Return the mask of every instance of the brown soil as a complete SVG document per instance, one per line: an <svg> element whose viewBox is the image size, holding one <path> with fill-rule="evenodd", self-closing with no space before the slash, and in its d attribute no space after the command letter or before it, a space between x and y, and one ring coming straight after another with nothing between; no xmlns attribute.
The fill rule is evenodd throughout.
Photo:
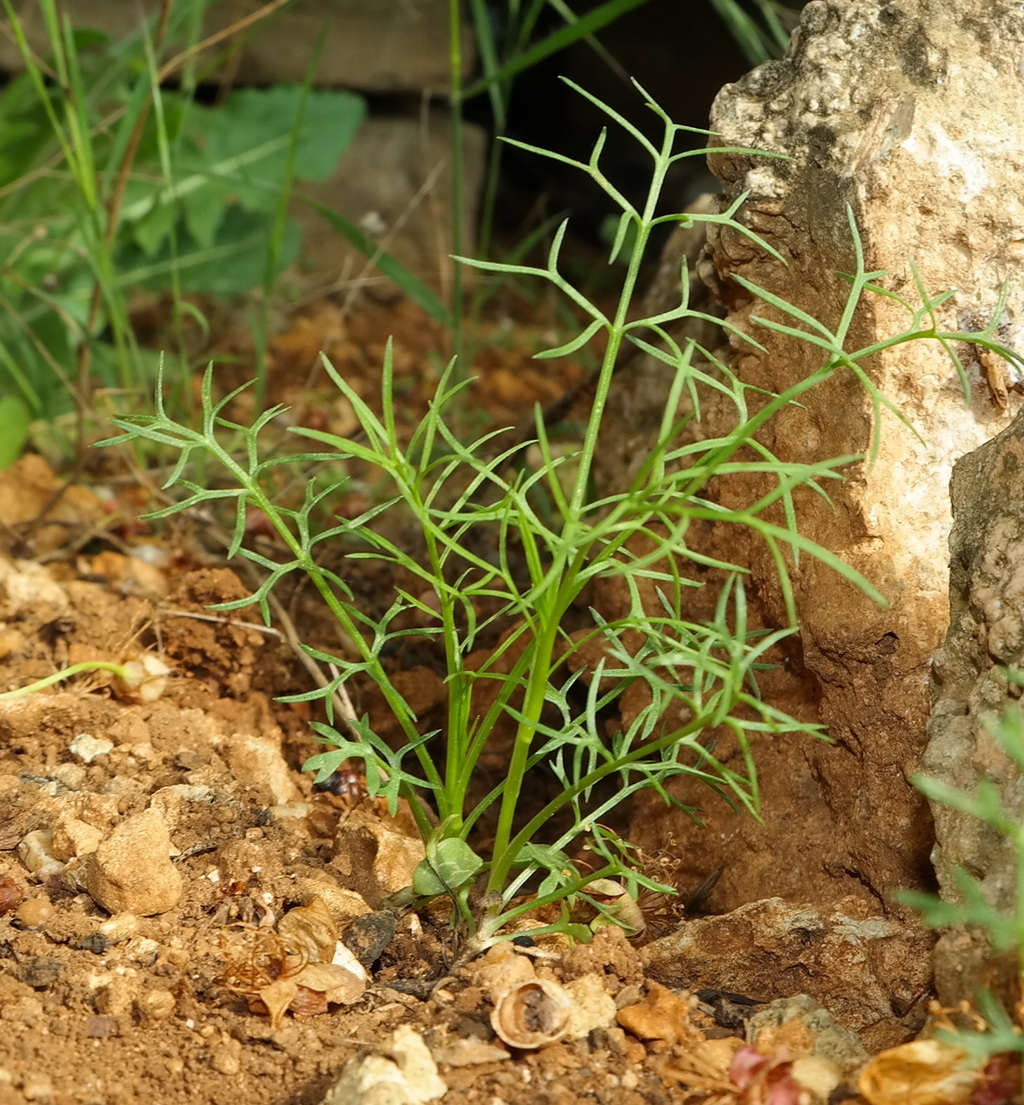
<svg viewBox="0 0 1024 1105"><path fill-rule="evenodd" d="M646 979L639 952L616 930L570 952L557 943L509 954L537 958L539 975L566 983L592 975L619 1012L573 1039L534 1050L510 1049L494 1036L491 999L479 962L464 964L441 911L424 916L392 915L372 901L370 915L395 934L369 963L370 985L350 1004L333 1003L309 988L275 1025L254 991L238 983L247 970L272 976L283 968L259 964L256 945L287 912L320 896L336 916L348 899L338 889L362 884L334 843L337 826L356 815L387 822L380 808L362 799L354 776L346 794L317 793L299 766L312 751L310 706L274 700L311 687L288 632L265 632L250 610L211 617L207 606L245 595L253 582L225 565L213 518L194 515L163 524L138 522L137 515L162 502L147 479L104 461L91 489L72 487L55 500L62 483L36 455L0 476L0 521L6 536L0 583L0 690L18 687L82 660L120 661L147 648L159 652L173 669L164 694L145 704L118 698L109 676L96 673L0 706L0 1104L107 1105L143 1101L247 1105L319 1103L349 1061L381 1048L399 1025L414 1027L437 1058L449 1105L491 1105L514 1100L561 1105L586 1099L622 1105L689 1100L747 1101L724 1075L735 1039L694 1067L695 1044L733 1036L685 994L676 996ZM337 414L318 392L317 352L323 347L369 398L374 392L385 332L395 332L403 418L413 421L438 372L429 355L444 346L439 335L408 307L369 309L342 324L329 304L320 304L277 341L268 399L293 404L293 418L329 424ZM89 853L119 826L155 808L169 833L173 870L152 894L181 885L171 908L102 909L90 892ZM516 423L534 402L548 402L580 377L579 366L530 363L522 349L495 345L477 367L483 376L478 405L492 418ZM287 606L304 639L330 644L330 629L301 588ZM428 665L409 662L408 681L426 709L437 700L439 681ZM50 866L26 853L25 839L37 830L52 831ZM164 870L167 857L153 853L141 867Z"/></svg>

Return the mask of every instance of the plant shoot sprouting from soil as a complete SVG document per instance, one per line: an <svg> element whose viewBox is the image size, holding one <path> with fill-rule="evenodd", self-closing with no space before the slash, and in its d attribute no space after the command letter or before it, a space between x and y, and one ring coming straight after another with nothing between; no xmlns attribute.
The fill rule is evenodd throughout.
<svg viewBox="0 0 1024 1105"><path fill-rule="evenodd" d="M673 310L648 318L630 318L642 263L659 225L703 221L726 225L784 262L736 218L743 196L721 214L657 215L659 199L672 162L704 151L674 152L682 130L647 96L664 127L658 146L598 100L588 97L648 151L652 167L646 202L637 208L618 191L601 170L602 136L585 164L542 149L532 152L568 163L592 178L621 210L611 261L623 261L618 302L607 313L564 277L558 265L566 225L558 230L543 268L467 261L492 273L542 277L564 293L587 321L575 338L537 357L569 356L599 336L605 343L593 403L577 450L559 454L538 412L533 441L512 443L498 429L467 443L456 431L453 409L472 382L444 371L429 411L409 435L396 420L390 350L383 367L379 415L326 359L324 368L357 417L360 432L349 436L294 426L318 451L262 456L261 433L282 411L269 409L244 427L224 414L238 392L216 399L212 369L203 380L201 426L196 430L170 418L158 393L155 415L119 420L122 442L142 437L181 451L167 486L182 485L189 494L152 518L227 499L236 513L230 556L243 556L267 572L254 595L220 610L255 603L269 622L268 593L290 571L305 573L330 609L347 644L343 656L307 649L334 673L326 686L297 697L323 701L328 722L313 725L326 750L305 765L324 779L348 760L362 761L370 794L409 802L427 849L406 900L448 896L477 947L514 934L535 914L532 932L563 931L585 939L584 906L614 922L617 912L588 890L598 880L619 880L634 900L640 889L667 890L630 867L630 846L604 826L609 814L629 796L650 787L671 803L670 782L681 775L701 779L735 806L758 813L758 791L753 755L759 737L786 734L820 735L819 727L788 717L760 697L754 675L776 644L797 629L789 567L802 555L815 557L878 599L872 586L834 555L799 534L795 496L798 490L820 494L858 455L801 463L780 459L758 437L773 415L837 372L853 372L879 409L883 402L860 363L886 347L925 336L948 343L961 337L938 332L933 311L941 300L923 292L906 331L864 350L846 350L855 309L882 274L867 272L852 215L850 227L856 260L845 310L834 330L747 281L743 286L772 306L777 321L753 320L804 340L821 350L821 368L777 396L748 387L708 348L674 339L666 328L689 319L714 320L690 307L685 264L680 274L681 300ZM655 445L626 491L596 492L593 477L617 358L630 340L672 366L675 374ZM689 547L690 528L707 525L743 528L765 543L774 561L790 624L769 633L749 630L742 566L711 560ZM386 491L358 517L318 530L315 520L341 493L342 482L310 483L301 507L280 506L269 489L280 465L299 471L327 463L371 470ZM442 654L448 704L443 731L425 732L385 659L390 647L410 636L432 641ZM387 567L401 582L383 615L367 613L342 575L322 555L330 544ZM376 683L402 735L402 743L385 740L369 716L338 716L333 695L352 679ZM756 473L771 488L756 501L733 509L716 500L714 480L738 472ZM288 551L276 561L245 547L246 519L255 510L267 518ZM713 393L736 413L731 434L709 438L695 431L704 398ZM507 766L482 794L476 769L501 732L511 732ZM714 568L721 582L710 619L691 615L697 568ZM610 619L588 605L591 584L612 581L626 597L623 612ZM229 485L214 491L187 478L199 454L216 459L228 473ZM534 774L545 771L558 783L541 805L531 804ZM631 688L631 709L623 713L621 698ZM576 860L585 845L597 862ZM716 757L716 740L734 749Z"/></svg>

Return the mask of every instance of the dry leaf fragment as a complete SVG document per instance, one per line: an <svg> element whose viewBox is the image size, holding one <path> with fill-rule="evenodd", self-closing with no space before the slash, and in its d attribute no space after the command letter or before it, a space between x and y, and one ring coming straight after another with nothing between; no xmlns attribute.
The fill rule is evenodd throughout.
<svg viewBox="0 0 1024 1105"><path fill-rule="evenodd" d="M366 990L366 982L344 966L331 963L309 963L296 978L296 982L302 987L324 993L328 1002L335 1004L349 1004L359 999Z"/></svg>
<svg viewBox="0 0 1024 1105"><path fill-rule="evenodd" d="M967 1102L982 1079L980 1072L964 1068L967 1052L934 1039L916 1041L883 1051L870 1061L859 1074L858 1091L872 1105L904 1105L907 1101L919 1105L960 1105Z"/></svg>
<svg viewBox="0 0 1024 1105"><path fill-rule="evenodd" d="M298 956L308 963L331 962L339 936L337 926L325 902L319 896L313 896L306 904L291 909L281 917L277 924L277 930L283 941L288 955Z"/></svg>
<svg viewBox="0 0 1024 1105"><path fill-rule="evenodd" d="M270 1019L271 1027L275 1030L281 1026L285 1012L298 992L299 987L294 977L283 977L262 987L255 995L246 995L252 997L256 997L265 1007Z"/></svg>

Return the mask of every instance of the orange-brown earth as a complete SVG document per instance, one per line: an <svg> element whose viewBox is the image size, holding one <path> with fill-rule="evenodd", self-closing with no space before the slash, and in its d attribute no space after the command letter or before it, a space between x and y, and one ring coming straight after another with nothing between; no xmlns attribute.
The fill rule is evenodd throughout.
<svg viewBox="0 0 1024 1105"><path fill-rule="evenodd" d="M41 457L30 454L0 478L0 691L20 687L71 664L158 653L171 671L161 694L146 702L119 695L108 673L94 673L0 705L0 1105L116 1105L147 1101L244 1105L320 1103L350 1061L381 1052L397 1055L420 1090L433 1084L391 1034L405 1025L423 1039L452 1104L492 1105L515 1100L562 1105L587 1099L617 1105L688 1100L756 1105L782 1084L780 1103L814 1099L792 1081L789 1057L816 1049L802 1021L762 1037L755 1071L728 1076L748 1006L722 1008L651 980L640 951L617 930L602 930L591 945L508 949L464 964L442 907L421 915L389 912L383 900L392 855L418 847L375 803L362 799L354 776L340 794L316 791L300 765L313 750L310 706L275 700L311 687L296 640L331 648L332 628L301 586L282 593L284 618L268 632L250 610L211 616L208 606L245 595L257 578L226 562L218 518L203 512L149 524L137 516L165 502L151 477L121 456L95 454L78 485L65 488ZM349 318L323 300L274 340L267 399L291 405L296 422L343 429L344 413L324 390L321 349L372 402L387 333L394 335L401 418L413 425L447 354L443 335L407 304L366 305ZM579 365L531 362L520 328L511 342L497 331L477 363L474 404L492 420L517 424L535 402L547 403L579 379ZM560 1040L538 1049L517 1049L496 1036L490 1016L510 960L518 973L565 985L587 1015ZM368 979L315 985L305 963L338 938L364 960ZM427 662L399 655L409 696L425 714L442 700L443 682ZM327 913L326 936L297 953L285 931L302 909ZM381 1101L351 1084L328 1100ZM228 338L217 352L249 357L244 338ZM856 1064L847 1052L835 1076L843 1084ZM353 693L374 709L372 690L356 685ZM375 578L352 584L372 596Z"/></svg>

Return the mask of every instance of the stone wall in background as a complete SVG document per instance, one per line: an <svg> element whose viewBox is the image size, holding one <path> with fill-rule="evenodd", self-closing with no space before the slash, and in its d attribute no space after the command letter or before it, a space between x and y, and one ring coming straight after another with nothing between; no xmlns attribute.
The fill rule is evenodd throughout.
<svg viewBox="0 0 1024 1105"><path fill-rule="evenodd" d="M231 52L218 74L244 86L305 81L319 37L326 35L313 80L320 87L342 87L380 94L432 92L443 93L449 84L448 7L446 0L302 0L292 3L249 28L239 49ZM76 0L64 9L77 27L98 29L118 38L137 30L141 15L155 17L161 9L160 0ZM257 0L222 0L208 8L202 32L206 38L256 13L264 4ZM46 53L46 39L41 8L37 0L13 0L33 50ZM17 45L0 35L0 68L13 72L21 68Z"/></svg>

